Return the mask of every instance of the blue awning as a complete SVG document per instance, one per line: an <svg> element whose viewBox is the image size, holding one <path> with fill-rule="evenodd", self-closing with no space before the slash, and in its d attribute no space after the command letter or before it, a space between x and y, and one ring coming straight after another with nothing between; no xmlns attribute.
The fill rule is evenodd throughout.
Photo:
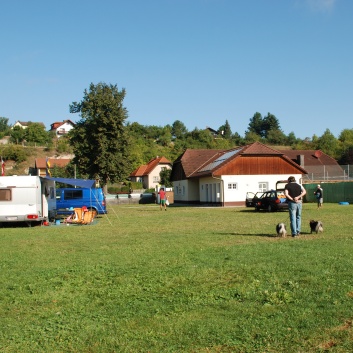
<svg viewBox="0 0 353 353"><path fill-rule="evenodd" d="M95 188L95 180L74 179L68 178L58 178L46 176L47 177L42 177L45 179L51 180L62 183L70 185L77 186L85 188Z"/></svg>

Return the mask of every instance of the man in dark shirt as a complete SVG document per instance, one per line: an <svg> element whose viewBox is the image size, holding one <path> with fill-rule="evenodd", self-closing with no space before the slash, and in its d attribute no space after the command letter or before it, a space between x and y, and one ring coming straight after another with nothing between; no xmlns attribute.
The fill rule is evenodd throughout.
<svg viewBox="0 0 353 353"><path fill-rule="evenodd" d="M290 222L292 237L300 236L301 226L302 202L302 197L306 194L306 190L304 189L302 185L298 184L293 176L288 177L288 184L285 185L285 193L288 203Z"/></svg>
<svg viewBox="0 0 353 353"><path fill-rule="evenodd" d="M317 188L315 192L314 191L315 197L316 195L318 209L322 207L323 201L323 189L319 186L321 185L317 185Z"/></svg>

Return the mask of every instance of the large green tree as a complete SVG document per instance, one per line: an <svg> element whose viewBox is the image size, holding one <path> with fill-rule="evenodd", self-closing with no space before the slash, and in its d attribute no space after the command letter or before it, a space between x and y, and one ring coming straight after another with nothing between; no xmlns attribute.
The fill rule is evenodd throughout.
<svg viewBox="0 0 353 353"><path fill-rule="evenodd" d="M22 127L18 126L14 126L12 130L11 128L10 135L10 139L12 143L18 144L22 143L25 138L25 131Z"/></svg>
<svg viewBox="0 0 353 353"><path fill-rule="evenodd" d="M180 120L176 120L172 125L172 134L175 138L180 139L184 138L188 131L185 125Z"/></svg>
<svg viewBox="0 0 353 353"><path fill-rule="evenodd" d="M123 105L123 101L125 97L125 88L119 91L117 85L102 83L95 84L91 83L89 89L84 91L84 96L81 102L73 102L70 106L70 113L80 113L81 119L69 133L70 143L73 148L75 156L74 161L79 171L91 178L99 179L102 184L106 187L108 181L112 182L121 181L125 179L131 171L129 167L128 150L129 146L124 123L128 114L127 110Z"/></svg>
<svg viewBox="0 0 353 353"><path fill-rule="evenodd" d="M264 136L263 125L263 120L262 115L258 112L256 112L252 118L251 117L248 127L248 131L247 129L246 135L249 135L249 133L254 133L262 137Z"/></svg>
<svg viewBox="0 0 353 353"><path fill-rule="evenodd" d="M281 130L279 122L275 115L268 113L263 119L262 129L263 133L263 137L268 137L270 131L279 131ZM277 134L277 133L278 132L274 133Z"/></svg>
<svg viewBox="0 0 353 353"><path fill-rule="evenodd" d="M338 157L337 153L338 149L339 146L338 141L328 128L327 128L321 137L320 137L316 140L315 141L313 137L313 142L316 148L321 150L325 153L329 155L334 158Z"/></svg>
<svg viewBox="0 0 353 353"><path fill-rule="evenodd" d="M46 132L45 127L43 124L39 123L30 123L26 129L24 131L24 136L27 141L27 142L32 143L43 145L49 142L49 135L47 131Z"/></svg>

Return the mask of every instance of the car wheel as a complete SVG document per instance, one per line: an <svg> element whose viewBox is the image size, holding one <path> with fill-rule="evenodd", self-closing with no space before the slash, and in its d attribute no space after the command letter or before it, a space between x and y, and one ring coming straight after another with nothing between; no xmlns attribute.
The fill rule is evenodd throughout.
<svg viewBox="0 0 353 353"><path fill-rule="evenodd" d="M260 208L259 207L255 207L255 211L258 212L260 211Z"/></svg>
<svg viewBox="0 0 353 353"><path fill-rule="evenodd" d="M268 212L272 212L272 206L270 205L269 204L267 208Z"/></svg>

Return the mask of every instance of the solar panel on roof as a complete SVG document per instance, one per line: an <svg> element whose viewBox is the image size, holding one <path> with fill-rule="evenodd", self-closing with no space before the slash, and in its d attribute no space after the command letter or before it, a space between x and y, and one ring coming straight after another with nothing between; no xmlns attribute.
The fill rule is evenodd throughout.
<svg viewBox="0 0 353 353"><path fill-rule="evenodd" d="M232 150L225 153L219 157L214 161L206 165L201 169L200 168L199 172L203 172L208 171L213 169L233 156L241 150L242 149L235 149L237 150Z"/></svg>

